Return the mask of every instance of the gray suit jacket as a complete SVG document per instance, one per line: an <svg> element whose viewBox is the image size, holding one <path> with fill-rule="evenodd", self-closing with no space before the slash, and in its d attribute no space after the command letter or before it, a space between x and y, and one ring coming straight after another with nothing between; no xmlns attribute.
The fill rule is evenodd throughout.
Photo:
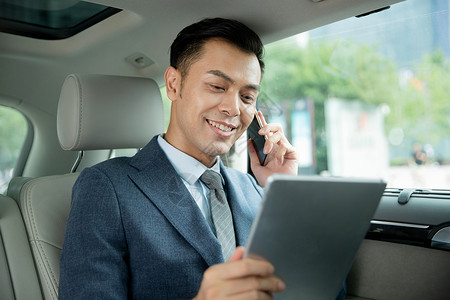
<svg viewBox="0 0 450 300"><path fill-rule="evenodd" d="M195 296L200 286L203 272L210 266L223 262L223 258L220 245L208 225L197 205L160 147L155 136L148 145L132 158L120 158L109 160L90 168L83 170L74 186L71 207L61 259L60 272L60 299L189 299ZM262 190L251 176L226 167L221 164L221 171L226 183L226 192L233 216L237 245L245 245L252 222L261 200Z"/></svg>

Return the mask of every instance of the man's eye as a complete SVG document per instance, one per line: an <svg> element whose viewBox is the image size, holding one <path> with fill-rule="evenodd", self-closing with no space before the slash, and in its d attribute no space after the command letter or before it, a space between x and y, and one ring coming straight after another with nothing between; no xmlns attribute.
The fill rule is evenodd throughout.
<svg viewBox="0 0 450 300"><path fill-rule="evenodd" d="M241 96L241 97L245 102L250 103L254 102L254 98L252 96L242 95Z"/></svg>
<svg viewBox="0 0 450 300"><path fill-rule="evenodd" d="M211 87L216 90L220 91L224 91L225 89L223 87L215 85L212 85Z"/></svg>

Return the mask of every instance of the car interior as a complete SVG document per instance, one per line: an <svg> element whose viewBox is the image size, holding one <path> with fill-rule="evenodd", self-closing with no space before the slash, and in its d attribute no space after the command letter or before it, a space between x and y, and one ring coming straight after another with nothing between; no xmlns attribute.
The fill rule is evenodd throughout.
<svg viewBox="0 0 450 300"><path fill-rule="evenodd" d="M439 0L270 0L222 1L190 0L180 1L98 0L94 1L62 0L22 1L0 0L0 299L58 299L59 262L70 205L73 185L82 169L114 157L135 155L152 137L165 131L169 120L170 103L165 94L164 72L169 65L169 47L179 31L186 26L207 17L223 17L242 21L259 35L265 45L266 68L258 105L270 122L280 122L286 127L291 143L302 154L298 175L380 177L387 181L388 185L347 278L347 299L450 299L450 147L450 2ZM228 166L250 173L245 135L221 159ZM383 46L393 44L401 37L412 41L393 49ZM424 146L417 151L423 156L411 158L411 148L419 142ZM396 56L395 65L386 59ZM326 87L322 80L331 80Z"/></svg>

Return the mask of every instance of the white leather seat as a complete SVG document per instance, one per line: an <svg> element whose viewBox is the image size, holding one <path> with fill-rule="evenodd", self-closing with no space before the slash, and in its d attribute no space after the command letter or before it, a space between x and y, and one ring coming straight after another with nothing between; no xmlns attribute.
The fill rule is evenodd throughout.
<svg viewBox="0 0 450 300"><path fill-rule="evenodd" d="M0 194L0 299L5 300L13 300L42 299L42 296L38 278L24 224L17 203L11 198Z"/></svg>
<svg viewBox="0 0 450 300"><path fill-rule="evenodd" d="M154 135L163 132L163 108L159 88L153 80L144 78L101 75L78 75L72 74L67 77L63 85L59 102L57 120L58 135L62 149L82 151L86 150L142 148ZM64 238L65 226L69 212L73 185L78 176L78 172L63 175L49 176L31 179L16 178L12 180L7 194L16 200L22 214L39 277L43 295L45 299L58 299L59 269L59 260Z"/></svg>

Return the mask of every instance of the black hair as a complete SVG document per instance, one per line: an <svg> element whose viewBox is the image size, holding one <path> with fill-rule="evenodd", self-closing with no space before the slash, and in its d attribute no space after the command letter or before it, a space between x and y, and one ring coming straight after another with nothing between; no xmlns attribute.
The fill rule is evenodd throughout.
<svg viewBox="0 0 450 300"><path fill-rule="evenodd" d="M255 32L239 21L220 18L207 18L186 27L179 33L170 48L170 65L176 69L179 69L183 76L186 74L191 64L201 56L204 43L213 38L222 38L246 52L255 54L258 60L262 74L264 70L264 63L262 59L264 50L263 45L259 37Z"/></svg>

